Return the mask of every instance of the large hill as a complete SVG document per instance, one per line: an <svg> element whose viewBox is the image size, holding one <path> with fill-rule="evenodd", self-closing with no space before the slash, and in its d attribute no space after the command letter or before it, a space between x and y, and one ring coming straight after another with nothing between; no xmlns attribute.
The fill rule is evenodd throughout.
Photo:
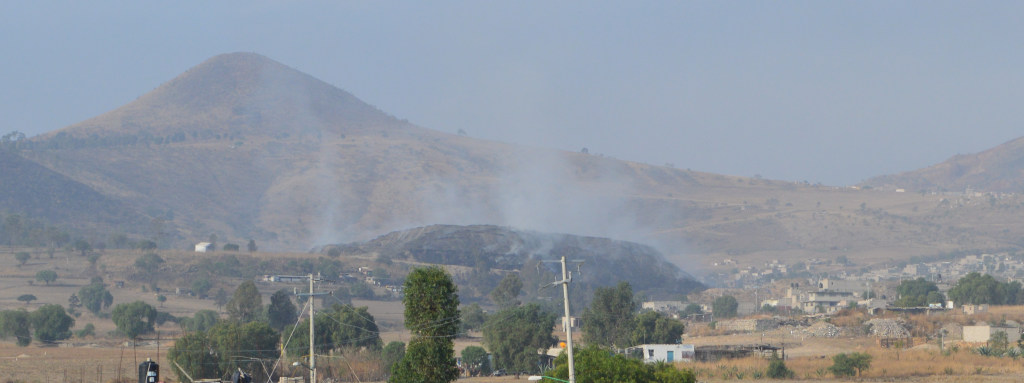
<svg viewBox="0 0 1024 383"><path fill-rule="evenodd" d="M864 184L876 187L902 188L915 191L964 192L970 189L983 192L1020 193L1024 190L1024 137L1013 140L979 153L955 156L944 162L925 168L893 175L881 176L867 180Z"/></svg>
<svg viewBox="0 0 1024 383"><path fill-rule="evenodd" d="M619 160L598 155L516 146L424 129L393 117L339 89L265 57L247 52L216 56L120 108L21 144L17 155L55 176L96 193L95 201L114 201L103 210L135 212L156 225L106 225L138 237L154 239L164 246L182 247L216 234L221 240L239 243L254 238L263 250L303 250L325 244L368 240L391 231L434 224L490 224L531 230L630 240L658 247L668 258L687 269L727 257L754 265L767 260L833 259L841 255L858 263L890 262L894 259L978 249L1019 248L1024 229L1015 224L1022 205L1014 196L1002 196L1000 200L834 187L727 176ZM44 218L73 225L79 219L46 212L44 199L9 202L0 209L38 213ZM13 180L20 189L45 189L43 178L30 177Z"/></svg>

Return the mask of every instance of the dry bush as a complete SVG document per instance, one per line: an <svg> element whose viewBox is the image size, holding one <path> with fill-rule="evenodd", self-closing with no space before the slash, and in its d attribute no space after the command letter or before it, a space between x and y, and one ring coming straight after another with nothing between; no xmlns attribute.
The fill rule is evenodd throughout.
<svg viewBox="0 0 1024 383"><path fill-rule="evenodd" d="M382 363L379 352L354 350L346 350L332 355L318 357L318 363L317 367L319 376L326 378L332 378L338 381L349 381L353 382L364 381L381 381L386 379L387 375Z"/></svg>

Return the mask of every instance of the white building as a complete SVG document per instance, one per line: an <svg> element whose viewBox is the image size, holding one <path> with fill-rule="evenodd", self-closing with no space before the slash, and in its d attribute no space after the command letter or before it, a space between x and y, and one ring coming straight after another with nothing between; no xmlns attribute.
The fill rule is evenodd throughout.
<svg viewBox="0 0 1024 383"><path fill-rule="evenodd" d="M693 362L695 351L694 345L690 344L646 344L633 347L642 351L642 360L647 363L652 363L660 361L670 363L680 361Z"/></svg>
<svg viewBox="0 0 1024 383"><path fill-rule="evenodd" d="M201 242L195 245L195 252L211 252L215 250L214 245L208 242Z"/></svg>

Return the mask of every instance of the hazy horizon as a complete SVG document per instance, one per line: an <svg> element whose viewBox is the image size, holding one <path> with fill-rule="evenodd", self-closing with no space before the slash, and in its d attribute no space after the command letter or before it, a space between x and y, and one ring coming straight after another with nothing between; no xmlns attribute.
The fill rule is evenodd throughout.
<svg viewBox="0 0 1024 383"><path fill-rule="evenodd" d="M869 177L917 169L959 154L978 152L1020 136L1015 126L1023 113L1013 104L1024 92L1020 71L1022 27L1014 19L1024 5L1013 3L970 4L949 2L783 3L485 3L463 2L401 3L267 2L213 3L6 3L0 6L2 48L14 58L0 65L7 86L0 90L0 111L6 123L0 132L19 130L31 136L72 124L122 106L215 54L251 50L324 80L397 117L425 127L453 133L461 129L473 137L574 151L583 149L617 158L718 173L830 184L852 184Z"/></svg>

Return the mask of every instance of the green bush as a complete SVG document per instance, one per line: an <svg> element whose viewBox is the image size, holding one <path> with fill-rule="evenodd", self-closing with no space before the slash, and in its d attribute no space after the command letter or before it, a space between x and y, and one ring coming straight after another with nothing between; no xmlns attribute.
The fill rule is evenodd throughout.
<svg viewBox="0 0 1024 383"><path fill-rule="evenodd" d="M866 353L842 353L833 356L833 365L828 369L837 377L860 376L861 372L869 368L872 357Z"/></svg>
<svg viewBox="0 0 1024 383"><path fill-rule="evenodd" d="M774 379L789 379L794 377L794 372L787 367L782 359L774 352L773 353L766 373L767 377Z"/></svg>

